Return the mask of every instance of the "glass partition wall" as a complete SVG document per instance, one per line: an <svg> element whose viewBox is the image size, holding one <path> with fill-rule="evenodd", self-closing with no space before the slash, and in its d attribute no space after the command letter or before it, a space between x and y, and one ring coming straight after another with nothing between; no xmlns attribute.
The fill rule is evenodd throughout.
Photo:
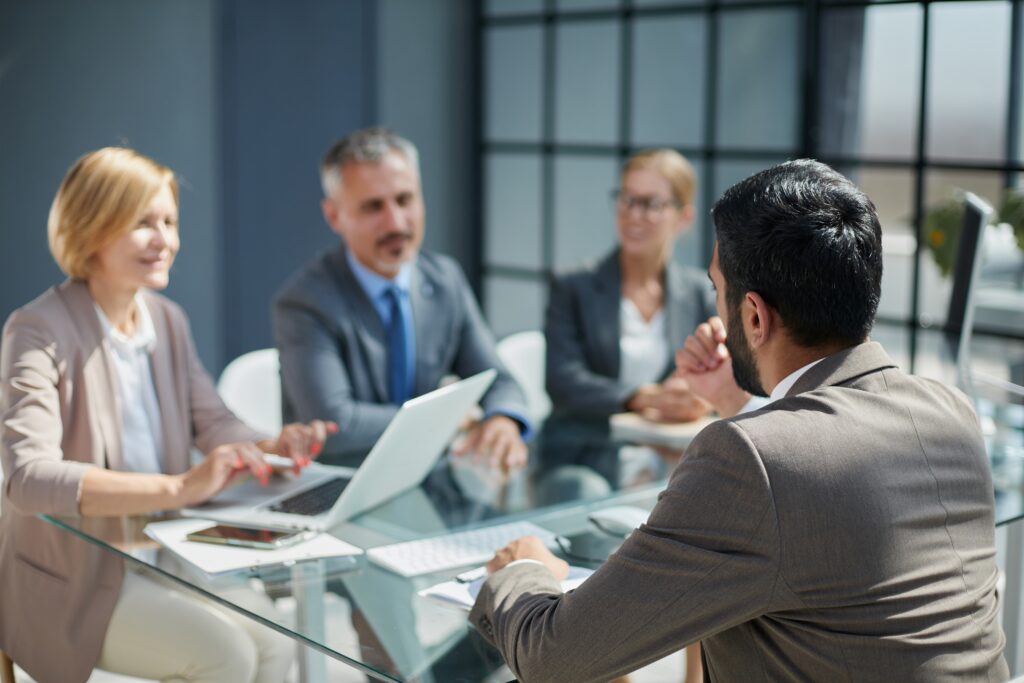
<svg viewBox="0 0 1024 683"><path fill-rule="evenodd" d="M623 160L637 149L670 146L688 156L699 176L696 222L674 254L681 263L704 268L710 258L712 232L706 210L726 187L754 171L789 158L812 156L835 166L864 188L877 204L883 224L886 257L880 320L904 324L910 328L945 325L956 237L937 218L959 189L973 191L999 208L1024 168L1021 130L1021 3L1007 0L922 0L886 2L805 0L483 0L479 12L480 86L479 148L482 239L479 261L485 310L498 335L541 327L549 274L599 258L616 242L609 198ZM1024 270L1015 239L1007 231L1001 275L1020 284ZM993 331L1019 335L1023 330L993 326ZM1024 244L1024 211L1019 219L1020 242Z"/></svg>

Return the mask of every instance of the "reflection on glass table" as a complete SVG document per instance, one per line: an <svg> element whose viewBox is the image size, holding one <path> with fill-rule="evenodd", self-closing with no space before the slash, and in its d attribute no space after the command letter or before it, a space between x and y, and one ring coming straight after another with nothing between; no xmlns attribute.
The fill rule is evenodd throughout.
<svg viewBox="0 0 1024 683"><path fill-rule="evenodd" d="M469 629L465 612L416 595L423 589L456 576L465 566L407 579L370 562L365 556L306 561L210 577L152 542L143 531L147 525L169 517L99 519L45 518L94 545L97 552L118 553L126 564L241 613L300 642L299 675L303 681L327 680L324 654L380 680L478 681L502 669L501 657ZM653 449L612 441L605 421L552 420L534 442L530 468L506 479L473 459L444 457L420 486L330 530L332 535L365 549L524 519L561 536L566 557L601 562L622 540L598 530L586 518L593 510L614 505L633 505L649 510L681 452L663 448ZM272 601L238 600L243 592L294 600L294 615L274 607ZM341 620L347 628L332 628Z"/></svg>
<svg viewBox="0 0 1024 683"><path fill-rule="evenodd" d="M130 519L47 519L106 552L119 553L130 564L241 613L295 639L300 645L299 669L301 681L327 681L325 654L377 680L460 681L502 680L500 656L469 629L464 611L418 595L419 591L456 576L465 566L407 579L361 557L311 561L247 571L210 579L155 547L142 530L158 518ZM512 521L528 521L562 537L561 554L573 564L593 567L617 547L622 538L600 531L587 517L594 511L618 504L650 509L682 452L613 441L606 421L551 418L534 442L530 468L505 479L472 460L443 458L421 486L331 530L332 535L365 549ZM998 525L1024 516L1024 405L980 401L979 410L992 458ZM295 615L283 614L268 601L239 601L239 588L277 600L294 599ZM1019 581L1011 578L1006 601L1019 600Z"/></svg>

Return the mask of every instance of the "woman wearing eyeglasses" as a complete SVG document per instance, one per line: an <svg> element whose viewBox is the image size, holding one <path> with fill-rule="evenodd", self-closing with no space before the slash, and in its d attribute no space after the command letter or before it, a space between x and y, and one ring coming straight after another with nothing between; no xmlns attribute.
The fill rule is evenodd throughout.
<svg viewBox="0 0 1024 683"><path fill-rule="evenodd" d="M715 314L714 301L704 273L683 267L671 260L675 239L690 227L694 214L695 173L684 157L672 149L639 152L625 163L615 201L619 246L597 264L556 278L552 283L546 319L547 359L546 387L556 411L581 416L603 417L628 410L658 422L691 421L708 413L708 405L689 392L684 380L671 377L674 353L697 326Z"/></svg>

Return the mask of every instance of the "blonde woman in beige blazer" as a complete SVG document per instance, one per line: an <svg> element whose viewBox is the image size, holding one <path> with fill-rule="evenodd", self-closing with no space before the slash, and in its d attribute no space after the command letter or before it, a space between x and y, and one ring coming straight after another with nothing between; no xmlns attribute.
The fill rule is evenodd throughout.
<svg viewBox="0 0 1024 683"><path fill-rule="evenodd" d="M177 186L172 171L128 149L108 148L85 155L69 170L53 203L49 221L50 250L69 279L13 313L4 327L0 351L0 458L4 473L0 527L0 647L40 683L85 681L95 666L147 678L193 681L281 681L289 665L288 646L276 634L137 575L125 575L123 561L37 519L38 514L81 516L98 531L120 516L179 508L204 501L245 470L264 481L270 472L260 453L271 452L291 457L299 469L317 454L333 423L288 424L275 439L246 427L225 407L196 354L186 316L178 306L152 291L165 288L179 244L177 228ZM195 446L206 458L192 466L188 451Z"/></svg>

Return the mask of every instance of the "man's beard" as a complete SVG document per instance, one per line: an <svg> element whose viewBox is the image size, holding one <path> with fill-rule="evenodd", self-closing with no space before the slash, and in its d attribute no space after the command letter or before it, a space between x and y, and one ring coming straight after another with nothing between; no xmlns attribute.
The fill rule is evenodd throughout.
<svg viewBox="0 0 1024 683"><path fill-rule="evenodd" d="M743 328L739 306L735 310L730 312L725 345L732 359L732 370L735 382L742 389L756 396L767 397L769 393L764 390L760 380L757 364Z"/></svg>

